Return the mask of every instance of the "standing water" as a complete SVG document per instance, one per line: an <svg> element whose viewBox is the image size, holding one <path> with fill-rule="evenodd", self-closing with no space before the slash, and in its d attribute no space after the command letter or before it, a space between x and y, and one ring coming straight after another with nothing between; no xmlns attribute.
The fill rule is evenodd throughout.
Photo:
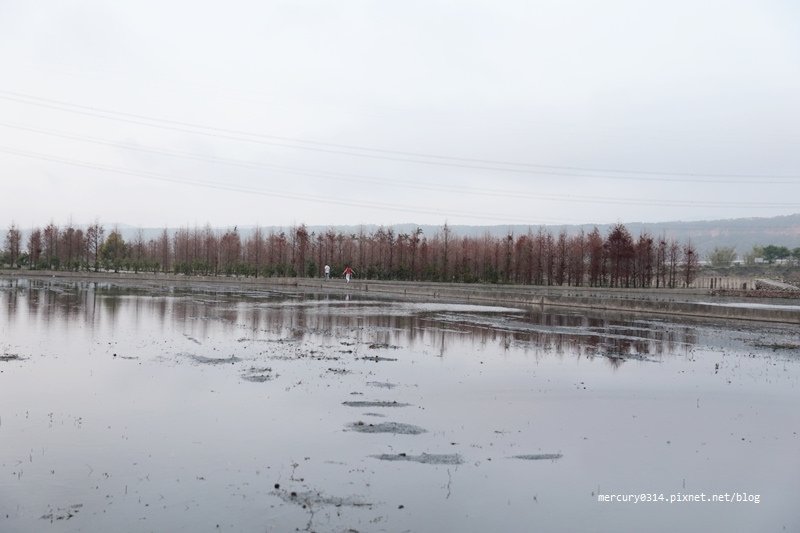
<svg viewBox="0 0 800 533"><path fill-rule="evenodd" d="M549 311L376 299L362 296L260 291L236 292L220 287L183 288L0 280L0 531L799 531L797 498L800 493L800 339L795 329L772 325L667 321L644 317L636 319L564 310Z"/></svg>

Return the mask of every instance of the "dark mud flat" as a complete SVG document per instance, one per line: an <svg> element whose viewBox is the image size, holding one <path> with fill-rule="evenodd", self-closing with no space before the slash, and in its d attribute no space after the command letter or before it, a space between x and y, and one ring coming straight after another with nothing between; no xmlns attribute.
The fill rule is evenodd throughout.
<svg viewBox="0 0 800 533"><path fill-rule="evenodd" d="M405 453L397 454L382 454L372 456L383 461L403 461L414 462L423 464L442 465L459 465L464 462L462 458L459 454L431 454L423 453L419 455L409 455Z"/></svg>
<svg viewBox="0 0 800 533"><path fill-rule="evenodd" d="M371 381L366 383L366 385L374 387L390 389L397 387L397 384L386 382L381 382Z"/></svg>
<svg viewBox="0 0 800 533"><path fill-rule="evenodd" d="M557 460L562 458L564 456L561 454L555 454L551 453L549 454L529 454L515 455L511 457L514 459L518 459L531 461L550 460Z"/></svg>
<svg viewBox="0 0 800 533"><path fill-rule="evenodd" d="M277 376L273 373L272 368L268 367L261 368L251 367L241 374L242 379L256 383L263 383L275 379Z"/></svg>
<svg viewBox="0 0 800 533"><path fill-rule="evenodd" d="M584 531L611 532L800 531L796 500L800 487L800 371L797 328L751 323L660 319L570 310L516 309L434 302L395 301L357 292L237 291L229 284L183 288L0 279L0 532L143 531ZM735 494L759 495L759 503L626 504L597 501L603 494Z"/></svg>
<svg viewBox="0 0 800 533"><path fill-rule="evenodd" d="M757 342L752 345L757 348L762 348L774 350L791 350L800 352L800 344L796 343L771 343Z"/></svg>
<svg viewBox="0 0 800 533"><path fill-rule="evenodd" d="M52 523L58 520L68 520L74 517L79 513L83 506L83 504L73 504L66 508L61 508L53 510L49 510L46 514L42 515L40 519L49 521Z"/></svg>
<svg viewBox="0 0 800 533"><path fill-rule="evenodd" d="M385 433L411 435L418 435L426 432L426 430L420 427L414 425L402 423L392 422L379 423L375 424L359 421L350 424L347 426L349 430L361 433Z"/></svg>
<svg viewBox="0 0 800 533"><path fill-rule="evenodd" d="M346 497L342 497L326 495L318 491L310 490L299 491L281 490L276 489L271 493L286 502L302 506L308 508L319 506L350 507L370 507L374 504L364 501L360 498L352 496Z"/></svg>
<svg viewBox="0 0 800 533"><path fill-rule="evenodd" d="M656 359L654 359L640 354L620 353L609 353L601 352L595 355L600 357L604 357L611 360L619 362L630 360L642 361L646 362L655 363L660 362Z"/></svg>
<svg viewBox="0 0 800 533"><path fill-rule="evenodd" d="M406 407L411 405L411 404L394 401L346 401L341 404L350 407Z"/></svg>
<svg viewBox="0 0 800 533"><path fill-rule="evenodd" d="M367 356L361 357L361 359L367 361L380 362L384 362L397 361L397 358L384 357L375 355L377 356Z"/></svg>
<svg viewBox="0 0 800 533"><path fill-rule="evenodd" d="M201 365L219 365L228 364L232 365L240 362L243 360L235 356L221 357L209 357L193 354L180 354L194 362Z"/></svg>

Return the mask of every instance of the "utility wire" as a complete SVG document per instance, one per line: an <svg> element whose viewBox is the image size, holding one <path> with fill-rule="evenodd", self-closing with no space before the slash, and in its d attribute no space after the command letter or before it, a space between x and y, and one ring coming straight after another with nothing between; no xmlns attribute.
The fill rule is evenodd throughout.
<svg viewBox="0 0 800 533"><path fill-rule="evenodd" d="M445 186L370 176L310 170L286 166L253 162L236 159L202 155L190 152L171 151L152 147L112 141L67 133L28 127L0 122L0 126L30 132L129 150L233 166L255 170L277 170L283 173L307 176L314 178L333 179L395 187L405 187L413 189L505 198L522 198L596 204L643 205L683 207L732 207L743 208L786 207L791 208L800 206L796 203L770 202L743 202L672 200L593 196L547 194L495 189L485 189L470 187L460 187L456 189Z"/></svg>
<svg viewBox="0 0 800 533"><path fill-rule="evenodd" d="M423 214L432 214L440 216L465 217L490 220L511 220L528 224L532 224L527 217L510 216L506 214L479 214L463 211L445 211L377 202L359 202L343 199L304 194L298 194L215 182L181 178L163 174L146 171L134 171L117 167L55 156L41 153L19 150L8 147L0 146L0 152L28 158L59 163L74 166L127 175L157 181L172 183L266 196L299 200L321 203ZM565 223L554 219L541 218L540 220L555 223Z"/></svg>
<svg viewBox="0 0 800 533"><path fill-rule="evenodd" d="M383 149L353 145L321 142L297 138L255 133L203 125L87 106L8 91L0 90L0 99L36 106L150 127L239 141L303 150L412 163L500 172L557 176L568 176L641 181L674 181L720 183L731 183L733 178L765 178L777 180L799 180L800 176L794 176L766 174L720 174L663 172L658 171L593 168L572 166L563 166L448 156L436 154ZM633 176L596 176L572 172L636 174ZM312 146L305 146L285 143L300 143ZM647 179L641 175L656 176Z"/></svg>

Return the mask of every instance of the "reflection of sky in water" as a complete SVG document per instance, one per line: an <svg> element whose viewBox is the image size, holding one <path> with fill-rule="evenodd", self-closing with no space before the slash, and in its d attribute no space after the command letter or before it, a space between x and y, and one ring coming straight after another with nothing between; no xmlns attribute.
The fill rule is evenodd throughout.
<svg viewBox="0 0 800 533"><path fill-rule="evenodd" d="M793 495L798 493L800 415L785 406L797 404L800 382L798 335L794 328L741 323L678 322L651 318L431 303L396 302L375 298L255 291L154 289L36 282L0 285L0 352L18 354L25 359L0 363L0 516L9 515L1 530L217 530L290 530L307 528L309 512L275 489L322 493L314 507L313 530L403 531L478 530L617 531L798 530ZM591 495L598 490L636 492L761 492L761 506L702 507L600 506ZM421 435L360 434L345 429L358 421L409 424L427 430ZM460 454L460 466L378 461L376 454ZM407 407L361 409L343 404L355 400L399 402ZM39 517L82 504L76 516L51 523ZM561 455L557 460L520 462L512 456ZM324 502L372 502L368 507L328 505Z"/></svg>
<svg viewBox="0 0 800 533"><path fill-rule="evenodd" d="M34 284L5 292L10 320L14 320L16 327L51 324L61 327L163 329L169 323L202 338L218 330L237 330L297 338L312 338L321 334L346 334L354 328L369 331L377 342L404 344L421 342L439 346L445 351L450 343L496 342L502 344L514 343L561 353L565 350L577 353L670 354L699 342L697 329L654 323L635 323L605 318L592 318L582 314L542 313L510 308L462 304L402 302L354 298L348 301L329 295L298 294L281 300L275 293L250 293L245 302L228 292L215 293L207 291L199 295L194 292L138 289L130 291L114 286L87 284Z"/></svg>

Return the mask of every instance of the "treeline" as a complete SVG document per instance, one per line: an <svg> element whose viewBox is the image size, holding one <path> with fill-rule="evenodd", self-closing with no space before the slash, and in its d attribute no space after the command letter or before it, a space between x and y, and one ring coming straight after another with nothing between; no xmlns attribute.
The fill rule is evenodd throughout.
<svg viewBox="0 0 800 533"><path fill-rule="evenodd" d="M752 262L757 262L758 258L769 264L773 264L777 261L784 261L789 260L800 261L800 247L797 247L791 250L785 246L781 246L771 244L764 246L754 246L750 254L746 254L745 258L748 259L749 255L753 257Z"/></svg>
<svg viewBox="0 0 800 533"><path fill-rule="evenodd" d="M218 276L280 276L319 277L327 263L337 275L349 264L361 279L381 279L588 286L631 287L676 287L689 285L697 273L699 256L692 244L643 233L634 238L622 223L615 226L604 236L595 228L592 232L569 235L565 232L554 234L543 228L499 237L487 234L482 237L455 236L446 224L433 235L424 235L421 229L408 233L397 233L391 228L382 228L370 233L345 234L332 229L319 233L309 232L304 224L279 233L256 228L243 237L236 227L220 233L210 227L182 228L172 232L165 229L157 238L145 239L141 230L127 242L117 228L107 231L99 222L84 228L69 225L60 228L52 223L43 228L34 228L23 244L20 230L12 225L6 235L2 263L13 268L96 271L162 272L189 275Z"/></svg>
<svg viewBox="0 0 800 533"><path fill-rule="evenodd" d="M747 266L752 266L765 263L771 265L775 263L800 265L800 247L796 247L792 250L785 246L770 244L765 246L756 245L748 252L743 255L741 261L737 263L737 253L735 247L716 247L708 255L708 263L713 267L728 267L742 263Z"/></svg>

